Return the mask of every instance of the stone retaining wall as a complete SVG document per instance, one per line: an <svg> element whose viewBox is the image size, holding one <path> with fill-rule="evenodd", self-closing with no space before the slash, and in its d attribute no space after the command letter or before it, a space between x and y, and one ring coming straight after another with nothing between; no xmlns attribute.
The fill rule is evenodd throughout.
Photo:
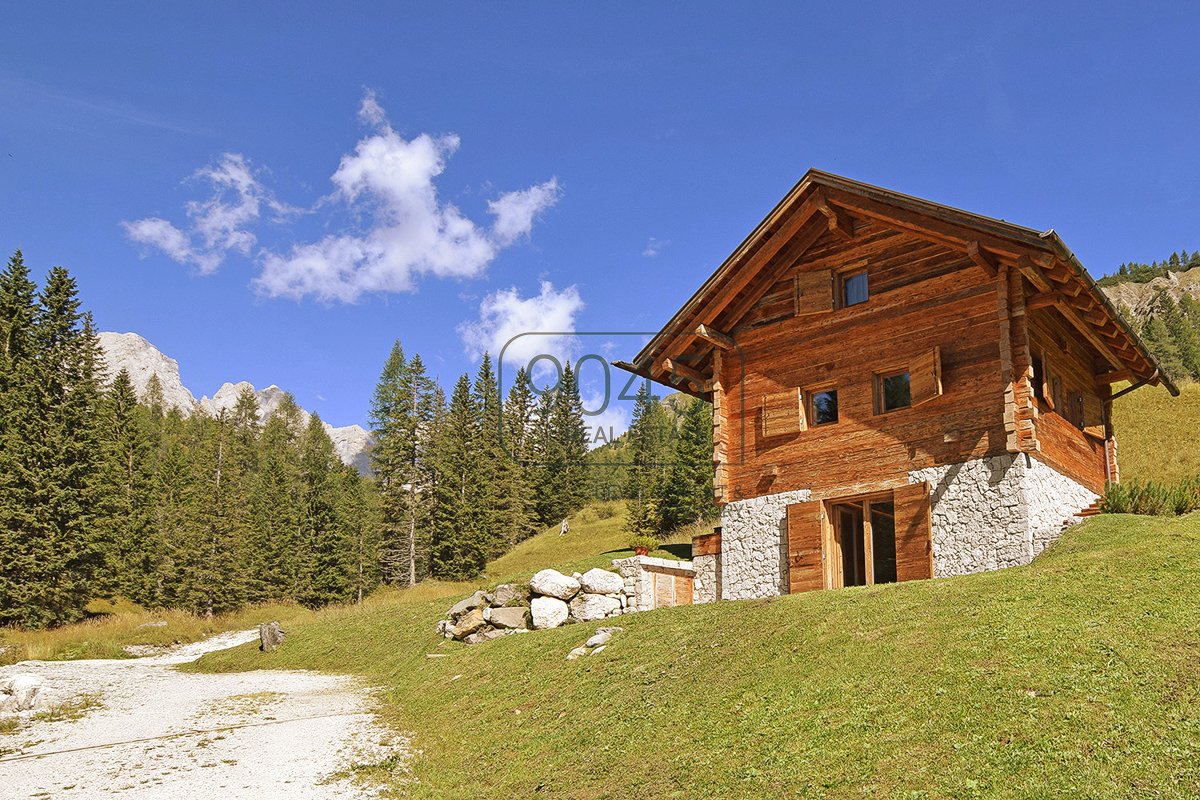
<svg viewBox="0 0 1200 800"><path fill-rule="evenodd" d="M614 559L612 565L625 580L626 612L643 611L678 605L692 604L695 600L695 586L696 574L693 562L672 560L645 556L633 556L622 559Z"/></svg>

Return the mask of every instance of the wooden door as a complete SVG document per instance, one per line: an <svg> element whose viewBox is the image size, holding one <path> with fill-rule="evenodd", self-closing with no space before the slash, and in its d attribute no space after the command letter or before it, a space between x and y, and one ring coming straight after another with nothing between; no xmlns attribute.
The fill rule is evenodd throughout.
<svg viewBox="0 0 1200 800"><path fill-rule="evenodd" d="M787 505L788 562L789 574L788 581L790 593L825 589L823 504L820 500Z"/></svg>
<svg viewBox="0 0 1200 800"><path fill-rule="evenodd" d="M927 481L895 489L894 496L896 543L896 580L900 581L931 578L933 573L930 512L931 508L930 490Z"/></svg>

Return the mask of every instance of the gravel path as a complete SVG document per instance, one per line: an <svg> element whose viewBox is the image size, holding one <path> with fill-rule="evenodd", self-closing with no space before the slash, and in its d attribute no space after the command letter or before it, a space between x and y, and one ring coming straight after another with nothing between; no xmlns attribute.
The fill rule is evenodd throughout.
<svg viewBox="0 0 1200 800"><path fill-rule="evenodd" d="M374 723L367 692L349 679L309 672L267 671L226 674L186 674L173 668L201 655L257 639L256 630L225 634L157 656L130 660L32 661L0 668L0 678L19 673L35 674L44 682L42 710L98 693L100 705L74 720L48 721L25 714L26 722L16 733L0 736L0 795L6 798L182 798L186 800L348 798L372 796L371 792L346 780L332 781L329 776L357 762L373 763L402 751L404 744Z"/></svg>

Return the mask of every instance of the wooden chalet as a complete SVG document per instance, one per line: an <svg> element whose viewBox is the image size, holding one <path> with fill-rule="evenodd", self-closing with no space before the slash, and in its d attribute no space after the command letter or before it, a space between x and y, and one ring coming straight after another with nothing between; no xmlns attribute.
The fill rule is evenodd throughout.
<svg viewBox="0 0 1200 800"><path fill-rule="evenodd" d="M1055 232L1041 232L813 170L807 173L625 369L713 403L715 499L723 508L720 532L697 543L698 551L719 555L721 577L715 597L742 597L971 572L1028 561L1120 475L1110 406L1114 397L1147 384L1179 390ZM1114 395L1113 384L1131 384Z"/></svg>

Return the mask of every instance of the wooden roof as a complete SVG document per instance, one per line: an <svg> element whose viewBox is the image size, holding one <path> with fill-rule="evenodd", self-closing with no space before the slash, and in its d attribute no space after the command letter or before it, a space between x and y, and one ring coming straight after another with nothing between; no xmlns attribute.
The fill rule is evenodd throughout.
<svg viewBox="0 0 1200 800"><path fill-rule="evenodd" d="M1117 372L1127 373L1133 381L1165 385L1174 396L1180 392L1142 341L1098 287L1085 268L1053 230L1042 232L876 187L817 170L808 172L630 363L616 362L617 366L696 396L707 396L714 348L731 346L727 335L773 280L770 262L785 249L792 262L827 232L852 239L855 218L868 219L960 251L981 267L995 271L1001 263L1020 271L1039 293L1028 298L1033 307L1055 307Z"/></svg>

